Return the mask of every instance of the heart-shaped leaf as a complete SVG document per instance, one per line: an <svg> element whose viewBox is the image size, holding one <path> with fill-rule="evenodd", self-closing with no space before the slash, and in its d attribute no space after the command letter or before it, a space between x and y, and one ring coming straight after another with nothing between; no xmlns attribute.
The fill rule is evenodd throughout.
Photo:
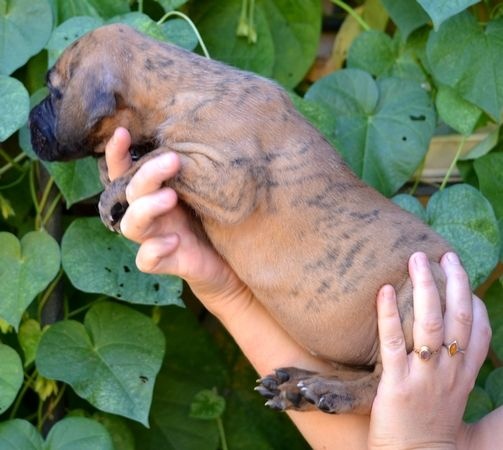
<svg viewBox="0 0 503 450"><path fill-rule="evenodd" d="M53 178L64 198L68 207L80 201L94 196L104 190L99 177L96 158L88 157L83 159L67 162L56 162L50 163L44 162L44 165Z"/></svg>
<svg viewBox="0 0 503 450"><path fill-rule="evenodd" d="M490 398L488 393L482 388L476 385L469 396L463 419L469 423L473 423L479 420L493 410L493 404Z"/></svg>
<svg viewBox="0 0 503 450"><path fill-rule="evenodd" d="M57 422L51 429L47 437L44 449L49 450L115 450L113 444L111 437L106 428L97 421L83 417L68 417Z"/></svg>
<svg viewBox="0 0 503 450"><path fill-rule="evenodd" d="M418 83L403 79L393 78L384 78L376 81L366 72L355 69L340 70L317 81L306 93L305 98L323 103L331 110L334 121L334 137L338 149L346 161L358 176L387 196L392 195L408 180L424 157L435 126L435 114L428 96Z"/></svg>
<svg viewBox="0 0 503 450"><path fill-rule="evenodd" d="M0 448L4 449L27 450L115 450L109 434L105 427L96 421L82 417L67 417L57 422L50 431L45 442L36 428L26 420L16 419L0 423Z"/></svg>
<svg viewBox="0 0 503 450"><path fill-rule="evenodd" d="M490 287L485 294L484 299L487 308L491 326L493 332L491 346L498 358L503 359L503 277L499 280L496 280Z"/></svg>
<svg viewBox="0 0 503 450"><path fill-rule="evenodd" d="M48 64L51 68L55 62L67 46L71 44L80 37L92 30L104 24L104 21L100 17L81 16L73 17L58 26L53 32L46 46L49 56Z"/></svg>
<svg viewBox="0 0 503 450"><path fill-rule="evenodd" d="M503 40L503 17L490 21L485 27L477 22L476 17L468 13L462 13L443 23L439 30L430 34L427 45L427 59L433 75L438 84L443 84L454 88L460 96L480 107L495 120L499 121L503 108L503 80L500 75L503 71L503 60L502 56Z"/></svg>
<svg viewBox="0 0 503 450"><path fill-rule="evenodd" d="M162 275L150 275L142 273L136 268L135 261L138 246L119 235L111 232L96 218L84 218L75 220L68 228L62 240L62 262L66 273L75 287L85 292L100 293L133 303L162 305L173 304L182 305L180 298L182 288L182 281L177 277Z"/></svg>
<svg viewBox="0 0 503 450"><path fill-rule="evenodd" d="M43 47L50 35L52 27L52 12L50 4L47 0L18 0L14 1L0 0L0 74L8 75L18 68L24 65L30 57L39 52Z"/></svg>
<svg viewBox="0 0 503 450"><path fill-rule="evenodd" d="M474 288L484 281L494 268L498 261L500 245L500 235L497 221L490 203L477 189L465 184L458 184L437 192L430 198L425 212L418 200L404 194L395 197L396 203L418 216L445 238L460 256Z"/></svg>
<svg viewBox="0 0 503 450"><path fill-rule="evenodd" d="M85 317L84 324L69 320L59 322L51 326L43 335L38 348L36 364L41 375L47 378L59 380L70 384L77 394L88 401L100 410L124 416L147 425L155 378L160 369L164 353L164 336L152 320L128 307L111 303L102 303L91 308Z"/></svg>
<svg viewBox="0 0 503 450"><path fill-rule="evenodd" d="M190 416L197 419L204 420L214 420L221 417L225 410L225 399L214 390L205 389L198 392L194 397L193 401L190 406Z"/></svg>
<svg viewBox="0 0 503 450"><path fill-rule="evenodd" d="M492 401L495 408L497 408L503 405L503 368L499 367L491 372L487 378L485 385L485 389L488 393Z"/></svg>
<svg viewBox="0 0 503 450"><path fill-rule="evenodd" d="M237 36L237 30L242 14L242 3L234 0L206 0L202 2L197 2L190 14L202 36L211 56L240 68L256 72L262 75L274 78L287 87L292 88L300 82L310 67L316 55L318 45L321 22L321 3L317 0L265 0L255 3L255 8L244 15L245 36ZM256 42L250 42L254 34L256 35Z"/></svg>
<svg viewBox="0 0 503 450"><path fill-rule="evenodd" d="M438 113L440 117L445 123L458 132L466 136L471 135L482 114L481 109L461 97L453 88L446 86L439 86L436 98L436 104Z"/></svg>
<svg viewBox="0 0 503 450"><path fill-rule="evenodd" d="M17 329L22 315L37 294L44 290L53 278L57 275L60 265L60 254L59 247L56 241L44 231L28 232L20 241L12 234L5 232L0 232L0 316Z"/></svg>
<svg viewBox="0 0 503 450"><path fill-rule="evenodd" d="M53 0L56 12L57 22L61 23L73 17L80 16L87 16L109 18L119 14L123 14L129 12L129 0Z"/></svg>
<svg viewBox="0 0 503 450"><path fill-rule="evenodd" d="M32 424L25 420L17 419L1 422L0 423L0 448L11 450L23 449L38 450L43 450L43 440L37 429Z"/></svg>
<svg viewBox="0 0 503 450"><path fill-rule="evenodd" d="M429 22L429 17L421 7L416 0L381 0L393 21L397 26L403 39L407 39L410 34L413 31Z"/></svg>
<svg viewBox="0 0 503 450"><path fill-rule="evenodd" d="M427 206L428 223L438 232L447 239L460 256L474 288L484 281L498 262L500 246L500 237L497 220L489 202L477 189L465 184L455 185L435 193L430 199Z"/></svg>
<svg viewBox="0 0 503 450"><path fill-rule="evenodd" d="M151 37L166 42L167 38L163 30L163 27L153 20L147 15L139 12L138 12L131 12L123 15L115 16L106 23L124 23Z"/></svg>
<svg viewBox="0 0 503 450"><path fill-rule="evenodd" d="M40 339L42 335L41 327L39 322L33 319L29 319L22 322L18 334L18 338L19 342L24 354L24 366L26 367L32 363L35 359L36 353Z"/></svg>
<svg viewBox="0 0 503 450"><path fill-rule="evenodd" d="M470 6L479 2L481 0L450 0L445 2L436 0L416 0L419 3L432 19L436 31L441 24L441 23L464 10Z"/></svg>
<svg viewBox="0 0 503 450"><path fill-rule="evenodd" d="M15 79L10 77L0 75L0 142L4 141L25 124L28 118L29 108L29 95L22 83Z"/></svg>
<svg viewBox="0 0 503 450"><path fill-rule="evenodd" d="M6 411L10 406L16 397L19 390L22 385L24 377L21 359L15 350L8 346L0 343L0 361L2 361L0 375L0 414Z"/></svg>

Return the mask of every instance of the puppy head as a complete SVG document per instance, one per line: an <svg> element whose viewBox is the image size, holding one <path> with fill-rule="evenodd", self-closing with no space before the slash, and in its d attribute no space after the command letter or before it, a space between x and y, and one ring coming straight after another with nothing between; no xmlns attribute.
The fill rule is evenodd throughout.
<svg viewBox="0 0 503 450"><path fill-rule="evenodd" d="M41 159L53 161L71 160L90 155L98 155L104 152L104 145L118 126L132 128L131 133L135 138L138 134L134 129L137 122L137 108L130 107L127 103L129 83L125 74L127 63L127 54L120 39L120 32L125 33L133 31L124 25L112 25L89 33L72 44L61 56L47 75L47 86L50 94L31 111L29 122L33 148Z"/></svg>

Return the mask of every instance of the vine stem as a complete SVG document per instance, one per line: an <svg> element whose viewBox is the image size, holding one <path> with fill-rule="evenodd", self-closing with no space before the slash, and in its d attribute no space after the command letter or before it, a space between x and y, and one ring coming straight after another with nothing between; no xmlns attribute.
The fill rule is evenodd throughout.
<svg viewBox="0 0 503 450"><path fill-rule="evenodd" d="M38 306L38 317L41 318L43 309L45 305L49 299L57 285L63 274L63 270L61 269L60 269L56 277L52 280L51 284L47 287L44 293L44 294L40 300Z"/></svg>
<svg viewBox="0 0 503 450"><path fill-rule="evenodd" d="M343 1L341 0L331 0L331 2L338 6L352 16L365 31L369 31L371 28L359 14L352 8Z"/></svg>
<svg viewBox="0 0 503 450"><path fill-rule="evenodd" d="M457 151L443 180L439 189L439 190L443 190L445 187L459 159L462 150L466 141L466 137L464 134L458 146Z"/></svg>
<svg viewBox="0 0 503 450"><path fill-rule="evenodd" d="M18 163L26 157L27 155L23 153L21 153L13 159L7 158L2 149L1 155L9 162L6 165L0 168L0 176L1 176L9 170L14 167L19 168L17 169L22 170L22 168L18 166Z"/></svg>
<svg viewBox="0 0 503 450"><path fill-rule="evenodd" d="M224 429L223 424L221 417L218 417L216 420L219 433L222 450L228 450L228 446L227 444L226 437Z"/></svg>
<svg viewBox="0 0 503 450"><path fill-rule="evenodd" d="M141 13L143 13L143 0L138 0L138 11Z"/></svg>
<svg viewBox="0 0 503 450"><path fill-rule="evenodd" d="M21 403L26 393L32 384L37 374L37 370L35 369L31 375L27 376L22 388L18 395L10 414L9 419L13 420L16 416Z"/></svg>
<svg viewBox="0 0 503 450"><path fill-rule="evenodd" d="M196 36L203 52L206 58L211 59L208 51L200 34L195 25L189 17L183 13L178 11L170 11L163 16L157 23L159 25L163 24L169 17L176 16L181 18L185 20L190 26L192 30Z"/></svg>

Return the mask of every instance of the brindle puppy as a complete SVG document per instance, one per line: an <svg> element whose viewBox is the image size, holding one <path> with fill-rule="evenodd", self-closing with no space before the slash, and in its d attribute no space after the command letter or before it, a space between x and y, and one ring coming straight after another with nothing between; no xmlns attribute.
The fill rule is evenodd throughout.
<svg viewBox="0 0 503 450"><path fill-rule="evenodd" d="M30 120L34 148L43 160L69 160L87 155L101 155L114 130L120 125L130 130L134 147L150 150L127 174L107 185L100 201L101 218L108 227L118 231L120 219L127 205L124 189L141 163L164 152L175 151L183 164L177 176L167 182L196 214L209 240L291 337L313 353L333 363L333 372L318 374L286 367L263 379L259 391L270 398L269 405L279 409L312 409L313 405L323 411L369 413L381 372L375 302L378 289L387 282L395 287L408 351L412 350L412 286L406 269L409 256L415 251L427 252L439 287L445 284L437 261L449 249L445 242L423 223L359 180L315 128L297 113L284 90L270 81L151 39L123 25L110 25L89 33L68 48L47 75L50 96L32 111Z"/></svg>

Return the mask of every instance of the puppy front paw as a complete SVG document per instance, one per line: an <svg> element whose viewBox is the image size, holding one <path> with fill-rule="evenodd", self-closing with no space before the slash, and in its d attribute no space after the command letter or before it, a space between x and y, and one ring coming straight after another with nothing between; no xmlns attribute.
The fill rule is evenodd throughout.
<svg viewBox="0 0 503 450"><path fill-rule="evenodd" d="M126 199L125 190L129 179L120 178L113 181L105 190L101 195L98 206L101 219L105 226L111 230L111 231L120 232L120 223L122 218L128 207L128 203Z"/></svg>

